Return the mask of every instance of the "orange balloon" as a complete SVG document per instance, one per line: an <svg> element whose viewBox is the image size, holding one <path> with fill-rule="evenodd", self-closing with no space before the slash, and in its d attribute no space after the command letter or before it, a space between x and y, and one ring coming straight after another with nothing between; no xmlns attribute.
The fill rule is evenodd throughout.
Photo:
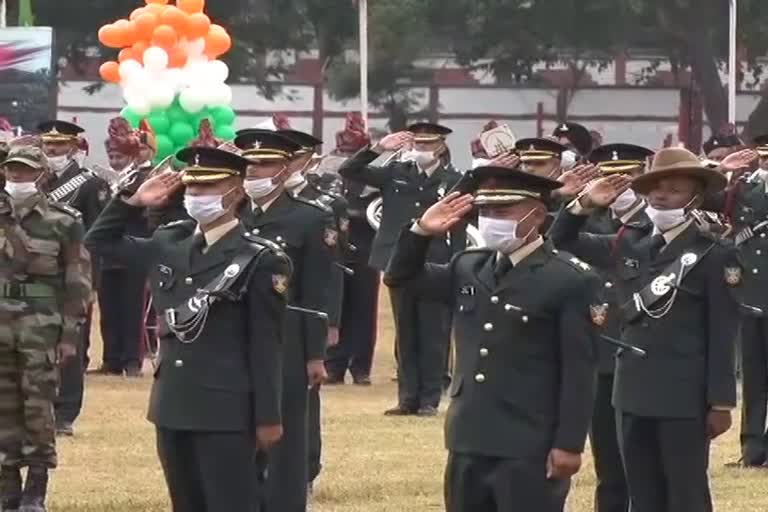
<svg viewBox="0 0 768 512"><path fill-rule="evenodd" d="M112 48L118 48L122 47L119 35L119 32L113 24L108 24L100 28L98 34L99 41L105 46Z"/></svg>
<svg viewBox="0 0 768 512"><path fill-rule="evenodd" d="M169 68L182 68L186 65L188 58L187 52L183 49L177 45L172 48L168 51L169 59Z"/></svg>
<svg viewBox="0 0 768 512"><path fill-rule="evenodd" d="M189 14L199 13L203 11L205 4L205 0L177 0L177 6L182 10Z"/></svg>
<svg viewBox="0 0 768 512"><path fill-rule="evenodd" d="M128 60L132 60L130 59L136 60L133 50L131 47L130 47L122 49L119 54L118 61L122 63L123 61Z"/></svg>
<svg viewBox="0 0 768 512"><path fill-rule="evenodd" d="M144 8L146 12L151 12L158 16L160 16L167 6L166 5L156 4L149 4Z"/></svg>
<svg viewBox="0 0 768 512"><path fill-rule="evenodd" d="M134 56L135 60L143 63L143 57L144 53L149 47L149 43L144 40L140 40L135 43L132 47L132 52Z"/></svg>
<svg viewBox="0 0 768 512"><path fill-rule="evenodd" d="M185 34L187 30L189 15L177 7L173 6L167 6L160 17L160 23L162 24L171 26L176 30L178 34Z"/></svg>
<svg viewBox="0 0 768 512"><path fill-rule="evenodd" d="M167 50L176 45L178 38L176 31L173 27L166 25L160 25L155 29L152 40L152 45L158 46Z"/></svg>
<svg viewBox="0 0 768 512"><path fill-rule="evenodd" d="M133 11L132 12L129 18L130 21L133 21L142 14L143 14L148 11L143 7L139 8L138 8Z"/></svg>
<svg viewBox="0 0 768 512"><path fill-rule="evenodd" d="M186 34L189 39L195 39L206 36L210 30L211 24L210 18L203 13L197 13L189 15Z"/></svg>
<svg viewBox="0 0 768 512"><path fill-rule="evenodd" d="M137 37L139 39L151 39L159 23L159 19L157 15L151 12L145 11L144 13L137 17L134 21Z"/></svg>
<svg viewBox="0 0 768 512"><path fill-rule="evenodd" d="M168 4L168 0L146 0L146 3L149 5L159 5L161 6L166 5Z"/></svg>
<svg viewBox="0 0 768 512"><path fill-rule="evenodd" d="M208 35L206 37L206 41L205 52L208 57L215 58L227 52L232 47L232 40L228 33L222 28L216 29L217 25L212 25Z"/></svg>
<svg viewBox="0 0 768 512"><path fill-rule="evenodd" d="M120 79L119 70L119 64L113 61L109 61L104 63L100 66L99 71L101 77L104 81L112 83L119 83Z"/></svg>
<svg viewBox="0 0 768 512"><path fill-rule="evenodd" d="M127 20L121 19L114 23L115 30L117 31L117 36L120 48L121 47L131 46L137 40L136 29L135 25Z"/></svg>

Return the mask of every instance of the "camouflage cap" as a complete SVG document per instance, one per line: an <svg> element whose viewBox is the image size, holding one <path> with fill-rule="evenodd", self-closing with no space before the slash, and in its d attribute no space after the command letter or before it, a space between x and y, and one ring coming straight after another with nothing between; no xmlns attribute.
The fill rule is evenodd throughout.
<svg viewBox="0 0 768 512"><path fill-rule="evenodd" d="M6 165L10 163L20 163L25 165L34 169L42 169L46 168L46 158L41 148L30 146L17 146L11 148L6 159L1 165Z"/></svg>

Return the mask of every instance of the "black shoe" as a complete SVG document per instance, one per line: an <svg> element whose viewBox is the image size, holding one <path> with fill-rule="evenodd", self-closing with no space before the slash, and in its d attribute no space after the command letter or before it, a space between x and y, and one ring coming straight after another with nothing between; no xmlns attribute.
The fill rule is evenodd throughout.
<svg viewBox="0 0 768 512"><path fill-rule="evenodd" d="M433 406L424 406L419 408L416 414L422 417L433 417L438 415L438 411L437 407Z"/></svg>
<svg viewBox="0 0 768 512"><path fill-rule="evenodd" d="M395 407L384 412L384 416L403 416L416 415L418 408L407 407L403 405L399 405Z"/></svg>
<svg viewBox="0 0 768 512"><path fill-rule="evenodd" d="M358 376L353 376L353 382L355 385L362 386L370 386L373 384L369 375L360 375Z"/></svg>
<svg viewBox="0 0 768 512"><path fill-rule="evenodd" d="M74 432L73 423L68 421L56 421L56 435L59 436L70 437L74 436Z"/></svg>
<svg viewBox="0 0 768 512"><path fill-rule="evenodd" d="M126 367L125 372L125 376L129 378L139 378L144 377L140 366L134 364Z"/></svg>
<svg viewBox="0 0 768 512"><path fill-rule="evenodd" d="M22 493L22 480L20 468L12 466L3 466L0 472L0 509L4 512L17 512L21 503Z"/></svg>
<svg viewBox="0 0 768 512"><path fill-rule="evenodd" d="M344 376L342 375L337 375L329 374L327 378L325 379L324 384L329 385L341 385L345 384Z"/></svg>
<svg viewBox="0 0 768 512"><path fill-rule="evenodd" d="M28 471L20 505L19 512L46 512L45 504L48 484L48 470L43 467L30 467Z"/></svg>

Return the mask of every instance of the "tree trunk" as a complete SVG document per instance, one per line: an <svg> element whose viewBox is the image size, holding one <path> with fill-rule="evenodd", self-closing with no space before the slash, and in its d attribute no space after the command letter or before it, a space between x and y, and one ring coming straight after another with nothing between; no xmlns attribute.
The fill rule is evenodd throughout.
<svg viewBox="0 0 768 512"><path fill-rule="evenodd" d="M720 79L714 50L707 35L702 32L692 32L687 39L687 53L695 82L701 92L704 109L712 131L716 133L724 130L728 124L728 100L726 90Z"/></svg>

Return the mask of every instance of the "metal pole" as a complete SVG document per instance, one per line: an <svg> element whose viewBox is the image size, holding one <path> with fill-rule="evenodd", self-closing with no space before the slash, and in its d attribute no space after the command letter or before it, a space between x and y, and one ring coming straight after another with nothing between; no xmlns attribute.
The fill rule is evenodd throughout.
<svg viewBox="0 0 768 512"><path fill-rule="evenodd" d="M360 56L360 91L361 113L367 131L368 126L368 0L359 0L359 39L360 46L359 50Z"/></svg>
<svg viewBox="0 0 768 512"><path fill-rule="evenodd" d="M737 0L730 0L730 16L729 39L729 61L728 108L728 117L730 125L735 127L736 117L737 68Z"/></svg>
<svg viewBox="0 0 768 512"><path fill-rule="evenodd" d="M6 5L6 1L4 0L0 0L0 28L6 28L7 26Z"/></svg>

